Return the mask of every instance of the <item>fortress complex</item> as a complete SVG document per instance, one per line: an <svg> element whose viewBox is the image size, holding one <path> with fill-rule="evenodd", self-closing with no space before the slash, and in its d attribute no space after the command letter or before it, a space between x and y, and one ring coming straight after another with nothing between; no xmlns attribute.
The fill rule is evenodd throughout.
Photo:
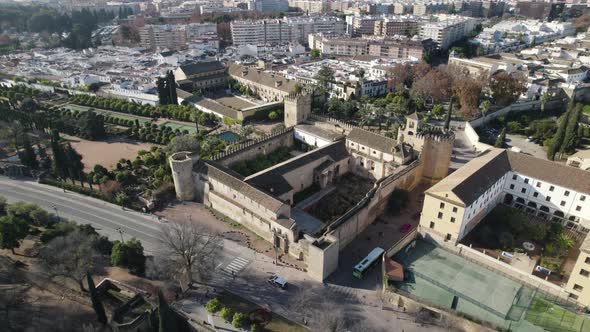
<svg viewBox="0 0 590 332"><path fill-rule="evenodd" d="M287 254L307 263L309 276L322 281L337 268L339 252L379 216L383 213L390 194L397 188L411 190L421 181L438 181L447 175L454 139L453 132L431 131L420 131L421 122L417 115L408 119L414 128L405 131L410 143L390 138L332 119L311 115L311 98L308 92L285 96L285 129L258 140L248 142L208 160L202 160L185 152L176 153L170 159L177 196L180 200L197 200L246 227L273 244L283 254ZM280 150L290 150L291 158L252 174L239 174L236 166ZM336 208L338 214L326 216L317 211L335 205L325 200L336 195L344 187L350 191L345 196L358 198L358 202Z"/></svg>

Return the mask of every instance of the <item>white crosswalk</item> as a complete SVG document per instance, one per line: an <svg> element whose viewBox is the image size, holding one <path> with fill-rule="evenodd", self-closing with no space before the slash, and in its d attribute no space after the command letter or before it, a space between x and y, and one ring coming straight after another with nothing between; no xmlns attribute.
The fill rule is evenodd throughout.
<svg viewBox="0 0 590 332"><path fill-rule="evenodd" d="M228 265L221 269L221 272L231 277L238 274L241 271L249 264L249 260L246 259L242 257L237 257L231 261Z"/></svg>

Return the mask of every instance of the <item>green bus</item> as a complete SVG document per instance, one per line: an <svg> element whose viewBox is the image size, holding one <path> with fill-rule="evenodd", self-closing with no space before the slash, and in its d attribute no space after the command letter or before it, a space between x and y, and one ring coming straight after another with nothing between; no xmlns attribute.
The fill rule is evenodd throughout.
<svg viewBox="0 0 590 332"><path fill-rule="evenodd" d="M377 247L370 252L365 258L354 267L353 272L353 276L359 279L362 279L366 271L370 268L377 263L382 256L384 254L385 250L379 247Z"/></svg>

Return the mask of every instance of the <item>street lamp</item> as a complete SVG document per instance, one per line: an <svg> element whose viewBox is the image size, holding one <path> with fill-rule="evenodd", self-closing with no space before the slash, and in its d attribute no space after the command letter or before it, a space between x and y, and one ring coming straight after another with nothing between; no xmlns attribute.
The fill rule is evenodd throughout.
<svg viewBox="0 0 590 332"><path fill-rule="evenodd" d="M124 231L120 228L122 227L117 227L116 229L117 233L118 231L121 237L121 242L124 243L123 235Z"/></svg>
<svg viewBox="0 0 590 332"><path fill-rule="evenodd" d="M58 212L57 206L56 205L52 205L52 207L54 210L55 211L58 222L60 222L60 218Z"/></svg>

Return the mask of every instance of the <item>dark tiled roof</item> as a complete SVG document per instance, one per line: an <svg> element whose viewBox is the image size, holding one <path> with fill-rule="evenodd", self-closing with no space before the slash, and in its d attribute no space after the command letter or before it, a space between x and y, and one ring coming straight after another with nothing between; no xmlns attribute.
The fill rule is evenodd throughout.
<svg viewBox="0 0 590 332"><path fill-rule="evenodd" d="M590 172L550 161L536 158L525 154L506 151L512 170L518 173L567 188L586 194L590 194Z"/></svg>
<svg viewBox="0 0 590 332"><path fill-rule="evenodd" d="M286 161L274 167L245 179L245 181L261 189L270 194L279 196L288 192L293 189L289 183L284 179L283 175L314 161L327 156L327 159L334 162L342 160L349 156L344 143L340 141L316 149Z"/></svg>
<svg viewBox="0 0 590 332"><path fill-rule="evenodd" d="M257 203L274 212L278 211L284 204L284 203L243 181L241 177L234 172L231 171L220 165L208 161L207 171L209 176L221 182L248 197Z"/></svg>
<svg viewBox="0 0 590 332"><path fill-rule="evenodd" d="M371 148L382 152L393 153L395 147L397 143L396 140L368 131L358 128L353 128L347 137L347 139L356 143L367 146Z"/></svg>
<svg viewBox="0 0 590 332"><path fill-rule="evenodd" d="M505 150L493 149L472 160L437 184L428 189L428 193L451 191L468 207L496 182L509 171L534 178L541 181L557 185L590 195L590 172L550 161L533 157L528 155Z"/></svg>
<svg viewBox="0 0 590 332"><path fill-rule="evenodd" d="M183 65L180 66L180 69L188 76L214 71L221 70L225 68L221 62L217 61L208 61L206 62L199 62Z"/></svg>

